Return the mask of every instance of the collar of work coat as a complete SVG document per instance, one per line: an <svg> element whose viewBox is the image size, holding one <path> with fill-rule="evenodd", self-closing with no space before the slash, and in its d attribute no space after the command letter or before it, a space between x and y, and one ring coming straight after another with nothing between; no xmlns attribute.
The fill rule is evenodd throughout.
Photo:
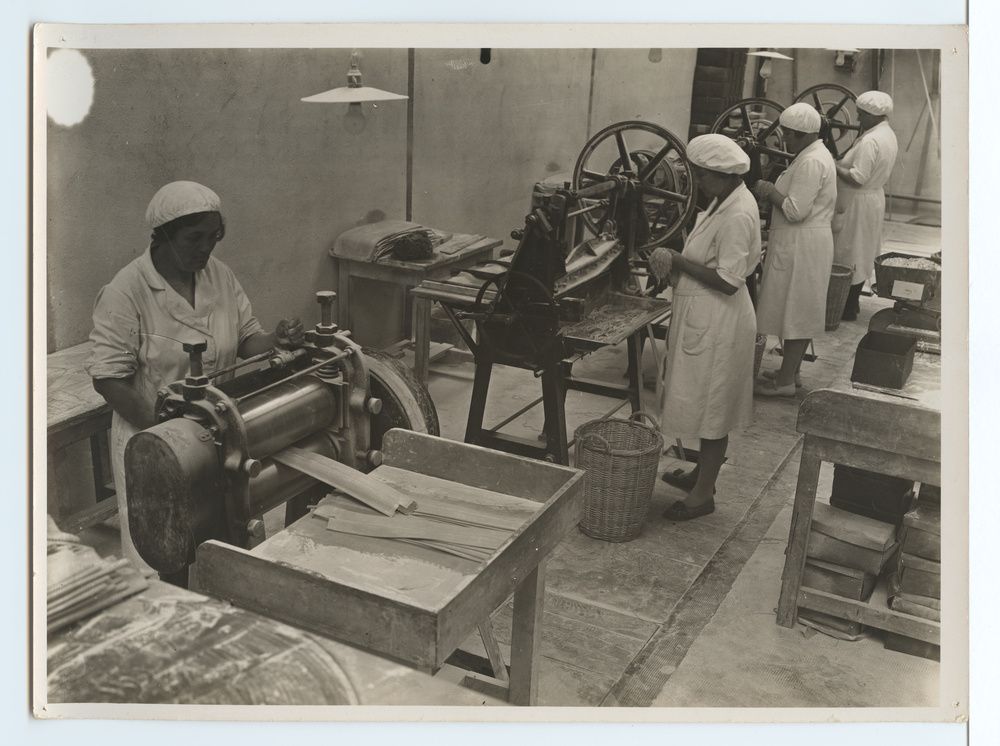
<svg viewBox="0 0 1000 746"><path fill-rule="evenodd" d="M723 202L716 207L717 203L717 198L714 199L706 209L697 216L696 223L687 237L686 242L690 242L695 236L704 230L706 224L711 223L716 218L734 207L739 198L741 191L747 189L744 183L740 183L726 198Z"/></svg>
<svg viewBox="0 0 1000 746"><path fill-rule="evenodd" d="M142 277L150 289L163 294L159 300L162 309L178 322L212 337L209 320L218 298L218 292L213 278L219 279L218 265L222 263L211 256L204 270L199 270L194 274L195 282L195 304L193 308L156 270L152 260L150 245L140 259L139 266Z"/></svg>

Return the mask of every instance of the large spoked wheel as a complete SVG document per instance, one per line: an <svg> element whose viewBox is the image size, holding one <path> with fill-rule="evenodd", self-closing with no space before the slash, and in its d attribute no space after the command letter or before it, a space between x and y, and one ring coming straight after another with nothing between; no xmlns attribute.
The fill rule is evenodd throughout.
<svg viewBox="0 0 1000 746"><path fill-rule="evenodd" d="M751 171L747 179L754 181L770 173L772 165L787 166L793 156L787 152L779 125L779 117L784 108L777 102L763 98L748 98L740 101L722 112L711 127L711 132L724 135L734 140L751 158Z"/></svg>
<svg viewBox="0 0 1000 746"><path fill-rule="evenodd" d="M822 118L820 135L832 155L839 159L854 143L860 134L861 130L856 107L856 94L845 86L830 83L817 85L806 89L795 98L795 102L806 102L813 106L820 114Z"/></svg>
<svg viewBox="0 0 1000 746"><path fill-rule="evenodd" d="M624 177L641 198L641 208L632 217L637 223L633 249L642 254L663 244L686 224L696 206L696 190L693 173L686 159L682 141L665 128L644 121L624 121L609 126L597 133L587 142L579 156L573 173L573 188L580 189L617 177ZM614 206L601 199L583 199L582 207L599 207L581 216L591 233L598 235L615 219Z"/></svg>

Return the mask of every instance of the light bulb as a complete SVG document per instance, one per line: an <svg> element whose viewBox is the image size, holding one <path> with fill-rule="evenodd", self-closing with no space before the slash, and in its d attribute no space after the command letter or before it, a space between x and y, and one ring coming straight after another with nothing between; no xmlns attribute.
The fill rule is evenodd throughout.
<svg viewBox="0 0 1000 746"><path fill-rule="evenodd" d="M648 55L649 62L654 63L658 63L662 61L662 48L650 48Z"/></svg>
<svg viewBox="0 0 1000 746"><path fill-rule="evenodd" d="M348 110L343 119L343 126L351 134L359 134L365 129L366 121L361 102L348 104Z"/></svg>

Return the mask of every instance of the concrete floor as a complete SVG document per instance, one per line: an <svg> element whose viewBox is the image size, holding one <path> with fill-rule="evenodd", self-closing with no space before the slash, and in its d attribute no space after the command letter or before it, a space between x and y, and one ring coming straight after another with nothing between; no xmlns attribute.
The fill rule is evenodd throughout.
<svg viewBox="0 0 1000 746"><path fill-rule="evenodd" d="M883 650L879 637L853 642L834 640L800 626L792 630L776 627L774 615L798 461L799 437L794 429L798 406L804 392L827 385L849 364L871 314L888 304L866 297L861 317L816 341L817 362L803 364L804 391L795 400L756 400L753 424L731 437L728 459L719 477L716 513L689 523L671 523L660 517L664 509L683 494L658 480L642 535L629 543L613 544L592 539L575 530L557 548L548 564L540 678L540 705L613 706L915 706L936 704L938 663ZM445 437L463 438L473 368L470 362L442 362L433 366L429 384ZM539 381L527 372L500 367L494 375L485 423L497 422L539 395ZM625 368L624 348L600 351L576 364L575 374L619 381ZM613 401L571 391L566 404L568 431L607 412ZM531 438L541 430L542 408L538 407L503 430ZM509 604L493 615L503 652L509 653L511 610ZM654 392L645 391L644 408L656 415ZM781 359L769 349L762 367L776 367ZM482 652L478 638L473 635L464 647ZM643 364L650 376L655 366L648 352ZM677 463L666 455L661 461L661 472Z"/></svg>

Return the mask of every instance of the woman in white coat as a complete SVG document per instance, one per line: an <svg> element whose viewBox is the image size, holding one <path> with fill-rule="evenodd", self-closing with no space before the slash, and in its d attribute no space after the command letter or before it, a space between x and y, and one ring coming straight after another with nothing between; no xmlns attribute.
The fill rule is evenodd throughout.
<svg viewBox="0 0 1000 746"><path fill-rule="evenodd" d="M265 333L253 313L248 299L230 268L211 255L225 233L220 199L214 191L196 182L178 181L163 186L150 201L145 217L152 231L149 247L122 270L100 291L94 307L91 356L86 365L96 391L101 394L113 409L111 436L111 458L121 526L123 556L145 572L149 569L131 542L127 508L124 457L125 444L134 433L156 424L155 403L159 388L188 375L188 357L182 343L206 341L207 348L203 356L206 372L229 366L239 357L246 358L277 346L298 346L303 340L303 327L298 319L280 321L274 333ZM178 576L169 579L183 585L185 578Z"/></svg>
<svg viewBox="0 0 1000 746"><path fill-rule="evenodd" d="M759 334L774 335L782 338L783 356L781 368L756 386L755 393L765 396L795 396L801 362L811 339L825 332L826 299L833 260L832 222L837 192L835 164L831 155L819 137L820 114L808 104L796 103L784 110L779 119L786 149L795 154L794 160L775 182L759 181L754 189L757 198L774 206L761 288L757 308L757 325Z"/></svg>
<svg viewBox="0 0 1000 746"><path fill-rule="evenodd" d="M836 214L833 221L834 262L854 268L851 291L843 314L844 320L853 321L859 312L859 297L865 281L869 279L874 269L874 262L881 250L885 200L884 186L890 178L898 152L897 138L886 119L893 109L892 98L882 91L868 91L859 96L856 103L862 134L836 166L839 182Z"/></svg>
<svg viewBox="0 0 1000 746"><path fill-rule="evenodd" d="M740 177L750 169L749 158L737 144L723 135L713 134L693 138L687 148L687 157L694 167L698 188L713 201L699 216L681 252L659 247L650 259L651 269L658 278L671 276L674 287L672 315L665 372L662 428L679 438L700 439L700 464L688 477L679 479L664 475L664 480L690 491L687 499L675 502L663 515L672 520L687 520L714 512L715 483L726 453L729 432L750 422L752 413L754 344L756 335L755 315L745 280L759 264L761 252L758 205Z"/></svg>

